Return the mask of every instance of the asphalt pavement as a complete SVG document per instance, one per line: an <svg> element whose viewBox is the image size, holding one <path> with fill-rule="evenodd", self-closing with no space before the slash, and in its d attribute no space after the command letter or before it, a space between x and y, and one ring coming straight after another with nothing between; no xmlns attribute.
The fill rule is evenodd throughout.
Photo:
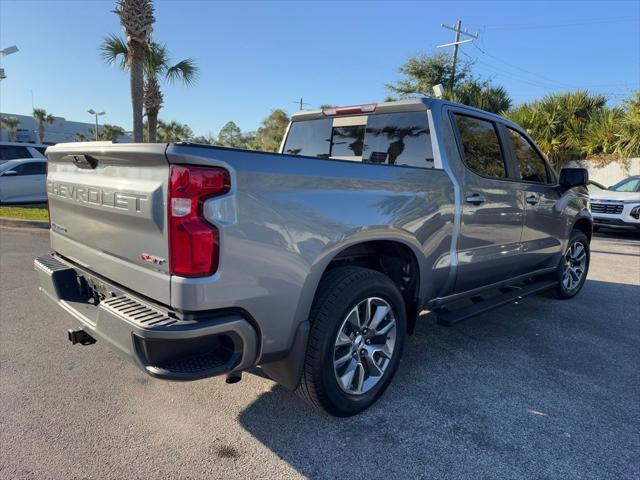
<svg viewBox="0 0 640 480"><path fill-rule="evenodd" d="M317 412L258 372L246 374L239 384L226 385L221 377L189 383L170 383L148 377L100 342L90 347L70 346L65 331L77 326L73 319L39 293L32 258L48 251L47 231L0 228L0 478L5 479L158 479L309 478L391 479L395 478L508 479L640 479L640 238L597 234L592 244L592 265L586 285L577 298L566 302L537 295L446 329L427 316L419 323L415 335L409 339L399 373L381 400L366 413L347 419L336 419Z"/></svg>

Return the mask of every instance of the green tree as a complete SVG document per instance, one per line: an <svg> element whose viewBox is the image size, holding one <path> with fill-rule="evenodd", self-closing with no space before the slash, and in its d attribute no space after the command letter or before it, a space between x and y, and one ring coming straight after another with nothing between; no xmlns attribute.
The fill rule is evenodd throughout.
<svg viewBox="0 0 640 480"><path fill-rule="evenodd" d="M150 37L155 20L154 15L154 9L151 0L117 0L115 12L119 17L127 38L127 64L130 75L130 84L133 120L133 142L143 142L143 109L144 87L144 63Z"/></svg>
<svg viewBox="0 0 640 480"><path fill-rule="evenodd" d="M193 132L189 126L176 121L166 122L159 120L158 123L158 140L161 142L177 142L190 140L193 136Z"/></svg>
<svg viewBox="0 0 640 480"><path fill-rule="evenodd" d="M169 83L180 82L189 87L196 81L198 74L198 68L193 58L187 58L172 65L167 47L149 40L145 53L144 70L144 96L143 100L145 112L147 117L147 125L145 129L147 141L154 143L157 138L157 125L159 112L163 105L164 98L160 86L160 79ZM121 37L112 34L104 39L103 43L100 47L103 59L109 64L116 64L123 69L127 69L128 45Z"/></svg>
<svg viewBox="0 0 640 480"><path fill-rule="evenodd" d="M117 142L119 138L125 134L125 129L119 126L108 124L104 124L103 126L98 128L98 138L102 141L106 141ZM92 138L96 138L95 131L95 127L90 127L89 130Z"/></svg>
<svg viewBox="0 0 640 480"><path fill-rule="evenodd" d="M502 113L507 111L511 106L512 102L506 90L501 86L496 86L492 85L487 81L480 81L473 78L462 83L453 91L446 91L445 98L460 103L478 108L495 113Z"/></svg>
<svg viewBox="0 0 640 480"><path fill-rule="evenodd" d="M38 134L40 143L44 143L46 125L52 124L55 120L52 114L47 113L45 109L38 108L34 108L32 115L38 125Z"/></svg>
<svg viewBox="0 0 640 480"><path fill-rule="evenodd" d="M574 92L552 94L530 103L524 103L510 110L506 114L509 118L526 129L547 156L551 163L558 169L562 168L568 162L585 158L588 153L587 138L591 124L599 118L606 110L606 99L603 95L591 94L584 90L579 90Z"/></svg>
<svg viewBox="0 0 640 480"><path fill-rule="evenodd" d="M410 57L404 65L400 67L399 72L405 76L394 84L386 84L387 88L394 94L403 97L415 95L432 96L434 85L442 84L445 88L455 91L470 75L472 64L467 61L459 61L454 82L452 84L452 77L453 69L450 57L441 52L432 55L422 54Z"/></svg>
<svg viewBox="0 0 640 480"><path fill-rule="evenodd" d="M191 140L192 142L207 145L217 145L217 139L210 133L206 134L208 135L200 136L194 136Z"/></svg>
<svg viewBox="0 0 640 480"><path fill-rule="evenodd" d="M453 71L451 59L445 54L440 52L433 55L421 54L410 58L399 70L405 77L392 84L385 85L393 94L403 98L415 95L433 97L433 86L441 84L445 90L444 98L461 103L496 113L500 113L509 109L512 102L506 90L502 87L493 85L487 80L482 80L475 77L471 74L473 63L468 61L459 61L454 79L452 77ZM396 98L388 96L384 101L392 101Z"/></svg>
<svg viewBox="0 0 640 480"><path fill-rule="evenodd" d="M282 109L277 109L272 111L268 117L264 119L256 134L256 138L255 140L257 148L263 151L273 152L277 152L289 122L289 117Z"/></svg>
<svg viewBox="0 0 640 480"><path fill-rule="evenodd" d="M84 132L77 132L75 138L77 142L82 142L90 140Z"/></svg>
<svg viewBox="0 0 640 480"><path fill-rule="evenodd" d="M636 91L632 97L623 102L624 115L620 123L619 137L616 146L616 150L623 158L631 158L640 157L640 91Z"/></svg>
<svg viewBox="0 0 640 480"><path fill-rule="evenodd" d="M598 157L604 162L618 157L618 145L622 123L624 116L624 111L619 108L604 108L593 113L590 118L584 133L584 138L581 149L588 157Z"/></svg>
<svg viewBox="0 0 640 480"><path fill-rule="evenodd" d="M2 117L1 122L1 126L7 129L9 133L9 137L10 141L15 142L16 138L17 129L21 123L19 119L15 117Z"/></svg>
<svg viewBox="0 0 640 480"><path fill-rule="evenodd" d="M244 148L246 141L244 137L240 128L232 121L228 121L222 128L218 134L217 140L217 144L221 146L237 148Z"/></svg>

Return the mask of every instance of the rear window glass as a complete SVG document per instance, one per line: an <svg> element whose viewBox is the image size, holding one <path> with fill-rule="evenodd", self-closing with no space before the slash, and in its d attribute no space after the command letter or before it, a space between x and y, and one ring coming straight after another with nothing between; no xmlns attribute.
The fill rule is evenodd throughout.
<svg viewBox="0 0 640 480"><path fill-rule="evenodd" d="M461 137L464 154L464 161L469 168L481 176L502 178L506 176L506 171L499 140L494 124L492 122L483 120L478 118L455 114L456 122Z"/></svg>
<svg viewBox="0 0 640 480"><path fill-rule="evenodd" d="M349 124L349 118L341 117L307 121L294 122L291 126L283 150L285 154L301 155L392 165L400 165L427 168L435 167L426 111L401 113L369 115L365 123L362 116L353 118L353 125Z"/></svg>
<svg viewBox="0 0 640 480"><path fill-rule="evenodd" d="M359 125L355 126L345 126L335 127L332 129L331 148L330 158L356 160L361 160L363 151L365 131L365 125Z"/></svg>

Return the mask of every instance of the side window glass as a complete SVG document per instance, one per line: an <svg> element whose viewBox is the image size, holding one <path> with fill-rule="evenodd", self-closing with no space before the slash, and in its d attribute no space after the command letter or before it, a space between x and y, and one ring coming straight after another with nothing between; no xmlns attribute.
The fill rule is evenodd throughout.
<svg viewBox="0 0 640 480"><path fill-rule="evenodd" d="M35 162L28 164L30 166L30 170L29 170L31 175L45 175L46 173L46 163L44 162Z"/></svg>
<svg viewBox="0 0 640 480"><path fill-rule="evenodd" d="M18 165L10 170L16 171L17 175L19 176L40 175L44 175L46 172L46 167L44 162L32 162L28 163L25 163Z"/></svg>
<svg viewBox="0 0 640 480"><path fill-rule="evenodd" d="M503 157L497 132L495 126L492 122L459 114L455 114L456 123L462 140L464 155L464 160L467 166L476 173L482 176L489 177L505 178L507 176Z"/></svg>
<svg viewBox="0 0 640 480"><path fill-rule="evenodd" d="M363 162L378 163L393 165L404 165L427 168L434 168L434 159L428 125L428 120L426 112L410 112L406 113L381 114L369 116L364 140Z"/></svg>
<svg viewBox="0 0 640 480"><path fill-rule="evenodd" d="M520 179L526 181L542 183L549 183L548 174L544 160L540 157L538 153L526 138L517 131L507 128L513 147L516 159L519 165L520 173Z"/></svg>
<svg viewBox="0 0 640 480"><path fill-rule="evenodd" d="M0 146L0 160L10 160L24 158L31 158L31 154L29 152L26 147L21 146L9 145Z"/></svg>
<svg viewBox="0 0 640 480"><path fill-rule="evenodd" d="M16 172L16 176L22 176L27 175L27 172L25 167L28 166L25 164L20 164L22 165L17 165L14 167L10 169Z"/></svg>

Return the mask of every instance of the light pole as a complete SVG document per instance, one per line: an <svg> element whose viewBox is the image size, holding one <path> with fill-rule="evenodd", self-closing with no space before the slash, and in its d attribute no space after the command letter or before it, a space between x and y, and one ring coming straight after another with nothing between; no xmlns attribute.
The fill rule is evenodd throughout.
<svg viewBox="0 0 640 480"><path fill-rule="evenodd" d="M87 110L91 115L95 115L95 140L97 141L99 140L98 125L98 116L104 115L107 112L99 112L99 113L92 109Z"/></svg>
<svg viewBox="0 0 640 480"><path fill-rule="evenodd" d="M19 51L17 47L17 46L14 45L0 50L0 58L3 57L10 55ZM6 78L6 76L5 72L3 68L0 68L0 80L2 80Z"/></svg>

